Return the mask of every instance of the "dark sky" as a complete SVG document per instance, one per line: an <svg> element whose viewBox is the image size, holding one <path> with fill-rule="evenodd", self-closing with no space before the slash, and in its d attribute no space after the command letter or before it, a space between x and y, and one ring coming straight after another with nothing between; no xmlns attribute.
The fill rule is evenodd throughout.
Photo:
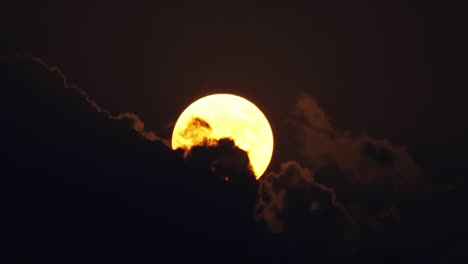
<svg viewBox="0 0 468 264"><path fill-rule="evenodd" d="M465 21L462 8L447 1L318 1L309 1L296 5L270 2L266 4L242 3L173 4L148 1L142 3L113 1L13 1L0 4L0 55L15 59L0 61L2 108L8 128L0 131L6 144L2 151L8 154L0 166L4 170L1 186L7 197L6 241L10 244L10 255L21 256L22 262L50 257L50 248L57 248L57 263L76 255L76 263L87 263L95 256L128 263L136 255L155 257L183 248L186 254L175 254L181 261L204 256L206 247L214 247L210 260L229 255L231 248L240 254L231 263L245 263L253 255L266 263L281 263L293 256L293 262L341 262L349 259L366 263L454 260L463 255L467 232L466 161L467 131ZM255 182L245 162L245 153L228 142L197 148L187 157L148 136L151 132L169 140L175 120L186 106L202 96L222 92L234 93L250 100L262 109L271 122L276 143L270 174ZM233 166L213 172L211 165L220 159ZM228 183L221 180L226 172L230 176ZM55 72L51 66L57 66L62 73ZM145 132L137 125L145 123Z"/></svg>
<svg viewBox="0 0 468 264"><path fill-rule="evenodd" d="M388 137L397 142L407 145L433 144L440 148L451 149L450 145L462 142L467 131L465 97L461 55L462 23L457 7L446 1L422 1L418 2L398 1L355 1L343 3L332 1L307 1L307 4L289 5L282 3L263 5L233 3L173 5L152 1L134 3L70 1L16 1L2 8L2 45L7 47L1 51L26 53L45 59L48 63L60 66L71 81L81 87L111 112L131 111L137 113L147 125L166 137L170 136L170 130L165 129L190 102L208 93L231 92L247 97L262 108L277 128L300 92L306 92L315 97L338 127L360 133L365 132L378 137Z"/></svg>

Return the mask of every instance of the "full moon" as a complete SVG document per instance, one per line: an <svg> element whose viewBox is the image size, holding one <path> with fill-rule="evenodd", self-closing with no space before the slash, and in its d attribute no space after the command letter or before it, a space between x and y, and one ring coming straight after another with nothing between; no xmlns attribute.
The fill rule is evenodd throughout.
<svg viewBox="0 0 468 264"><path fill-rule="evenodd" d="M214 94L199 99L191 104L182 112L175 125L172 136L172 149L182 148L188 150L192 147L211 140L218 140L222 138L231 138L239 148L245 151L249 158L252 169L257 179L260 178L267 168L272 157L273 149L273 135L271 127L266 117L257 106L242 97L230 94Z"/></svg>

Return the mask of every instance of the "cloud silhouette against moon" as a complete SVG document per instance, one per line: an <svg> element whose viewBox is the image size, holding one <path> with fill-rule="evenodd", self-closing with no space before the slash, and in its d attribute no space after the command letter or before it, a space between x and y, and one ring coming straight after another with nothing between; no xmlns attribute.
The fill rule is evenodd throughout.
<svg viewBox="0 0 468 264"><path fill-rule="evenodd" d="M276 171L270 170L256 182L246 153L228 138L220 139L215 144L194 146L186 155L179 150L172 150L165 139L146 129L142 120L132 113L111 114L88 97L80 88L70 85L61 72L37 59L13 58L0 63L0 83L3 88L1 110L4 117L4 127L1 131L5 156L1 161L3 172L1 187L7 201L4 238L8 245L9 256L19 256L23 262L53 257L57 263L78 255L78 262L100 259L109 262L136 262L147 260L159 261L169 257L175 261L215 261L229 255L235 263L255 259L259 262L280 263L292 258L293 262L360 260L377 261L381 255L397 261L399 255L416 252L409 244L425 231L422 221L437 221L436 217L427 220L426 215L437 214L428 207L439 197L420 191L424 184L420 170L407 150L385 139L379 140L366 136L356 136L337 130L312 96L302 95L293 107L288 132L297 152L298 160L283 162ZM193 126L210 129L209 125L201 120L194 120Z"/></svg>

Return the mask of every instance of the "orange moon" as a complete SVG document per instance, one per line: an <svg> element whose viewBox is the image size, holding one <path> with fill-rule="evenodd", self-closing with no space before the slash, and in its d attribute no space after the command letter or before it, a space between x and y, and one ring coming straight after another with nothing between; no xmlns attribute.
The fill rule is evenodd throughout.
<svg viewBox="0 0 468 264"><path fill-rule="evenodd" d="M274 142L272 129L266 117L258 107L246 99L232 94L214 94L199 99L188 106L179 117L175 125L172 136L172 149L182 148L188 150L192 147L198 145L211 139L218 140L222 138L231 138L239 148L247 152L253 171L257 179L261 177L266 170L272 158Z"/></svg>

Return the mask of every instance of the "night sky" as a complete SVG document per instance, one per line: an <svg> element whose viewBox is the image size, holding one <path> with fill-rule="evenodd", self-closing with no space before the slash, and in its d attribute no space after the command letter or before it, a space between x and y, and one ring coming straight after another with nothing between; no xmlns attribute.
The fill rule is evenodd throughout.
<svg viewBox="0 0 468 264"><path fill-rule="evenodd" d="M3 121L2 195L6 203L2 214L7 220L2 232L7 245L4 263L37 263L43 261L62 263L219 262L297 263L358 261L365 263L399 262L464 263L468 253L466 147L468 143L466 60L466 21L461 7L447 1L309 1L299 4L271 2L261 4L233 2L191 3L186 4L154 1L12 1L0 4L0 81ZM181 112L196 99L212 93L232 93L247 98L261 109L270 121L275 139L273 158L266 175L256 182L245 161L245 153L228 140L213 146L199 146L186 157L179 151L172 151L163 143L171 138L173 126ZM209 171L211 164L220 159L232 160L220 174Z"/></svg>

